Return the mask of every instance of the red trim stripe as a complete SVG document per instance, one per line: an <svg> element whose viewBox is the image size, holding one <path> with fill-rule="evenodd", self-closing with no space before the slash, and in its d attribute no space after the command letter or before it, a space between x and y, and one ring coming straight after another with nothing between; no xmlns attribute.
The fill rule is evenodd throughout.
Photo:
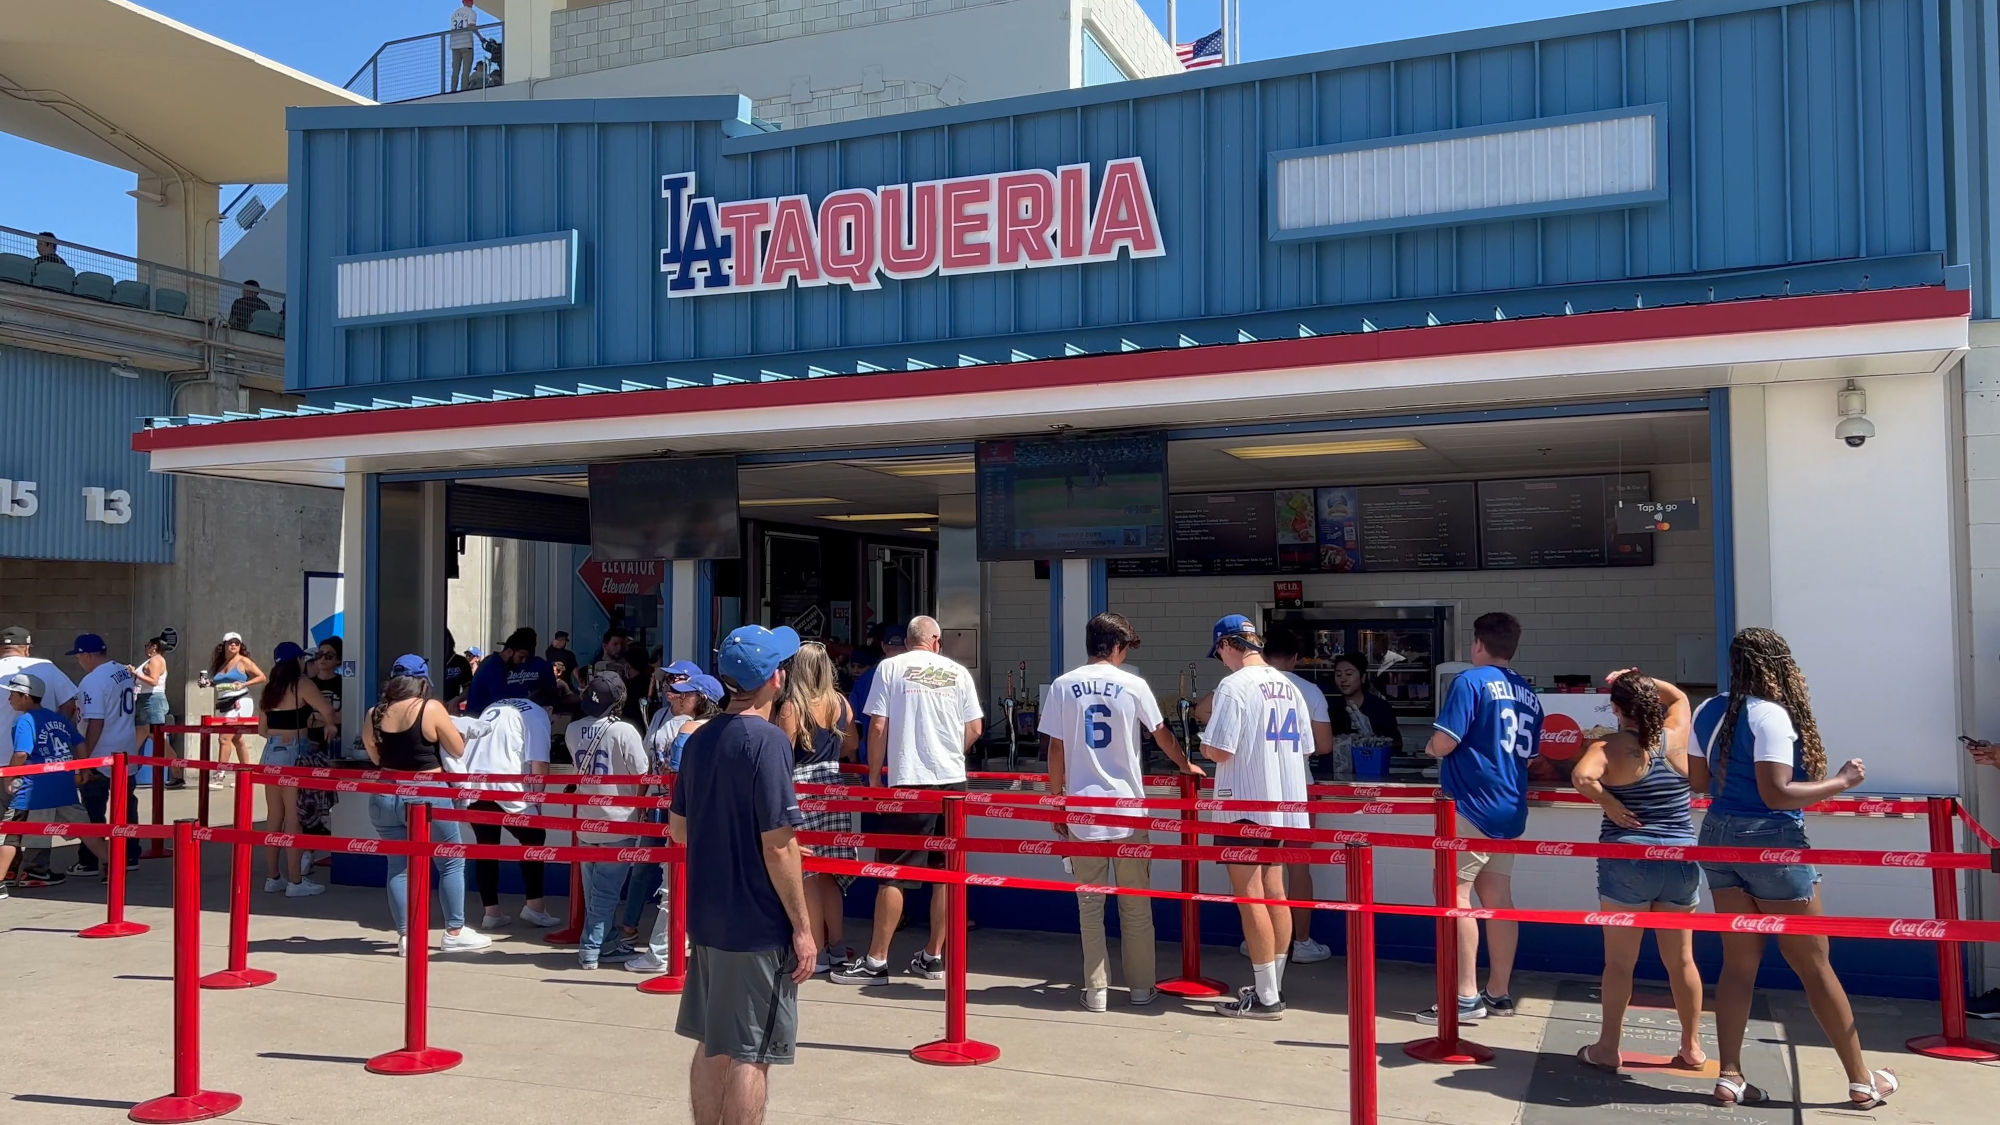
<svg viewBox="0 0 2000 1125"><path fill-rule="evenodd" d="M571 422L662 413L698 413L851 403L857 399L896 400L1183 378L1244 372L1780 331L1829 328L1970 316L1970 291L1923 287L1881 291L1750 300L1177 349L1073 357L942 370L884 373L680 389L522 399L150 429L134 434L133 448L141 452L391 434L414 431Z"/></svg>

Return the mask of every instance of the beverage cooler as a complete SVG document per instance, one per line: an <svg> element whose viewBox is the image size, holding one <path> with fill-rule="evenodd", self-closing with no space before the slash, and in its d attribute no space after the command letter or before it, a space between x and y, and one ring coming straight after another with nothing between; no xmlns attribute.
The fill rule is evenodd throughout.
<svg viewBox="0 0 2000 1125"><path fill-rule="evenodd" d="M1266 610L1265 628L1287 630L1297 637L1302 652L1296 671L1319 686L1333 702L1341 698L1334 677L1333 658L1347 652L1365 656L1370 688L1389 702L1403 727L1405 751L1391 762L1391 773L1399 780L1413 779L1432 763L1420 752L1437 709L1436 672L1439 665L1457 659L1450 605L1406 605L1400 606L1324 604Z"/></svg>

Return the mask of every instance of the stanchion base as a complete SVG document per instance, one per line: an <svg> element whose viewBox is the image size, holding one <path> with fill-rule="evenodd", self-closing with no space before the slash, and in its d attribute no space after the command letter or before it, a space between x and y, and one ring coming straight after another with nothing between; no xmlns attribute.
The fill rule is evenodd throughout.
<svg viewBox="0 0 2000 1125"><path fill-rule="evenodd" d="M1927 1057L1949 1061L1988 1062L2000 1060L2000 1044L1969 1037L1955 1038L1942 1035L1917 1037L1906 1042L1906 1048L1911 1052Z"/></svg>
<svg viewBox="0 0 2000 1125"><path fill-rule="evenodd" d="M109 939L141 935L150 931L150 927L146 924L129 921L101 923L79 931L77 937L88 939Z"/></svg>
<svg viewBox="0 0 2000 1125"><path fill-rule="evenodd" d="M1209 978L1177 978L1157 982L1156 989L1163 994L1189 998L1210 998L1232 995L1231 989L1223 982Z"/></svg>
<svg viewBox="0 0 2000 1125"><path fill-rule="evenodd" d="M365 1069L372 1073L387 1075L415 1075L439 1072L457 1067L463 1060L463 1053L441 1048L427 1047L413 1050L397 1050L374 1057L365 1064Z"/></svg>
<svg viewBox="0 0 2000 1125"><path fill-rule="evenodd" d="M1433 1038L1404 1044L1403 1049L1405 1054L1418 1061L1445 1065L1478 1065L1490 1062L1495 1058L1493 1050L1460 1038L1453 1044L1441 1039Z"/></svg>
<svg viewBox="0 0 2000 1125"><path fill-rule="evenodd" d="M169 1125L206 1120L232 1113L242 1105L242 1097L234 1093L202 1090L188 1096L169 1095L147 1101L134 1106L127 1115L130 1120L148 1125Z"/></svg>
<svg viewBox="0 0 2000 1125"><path fill-rule="evenodd" d="M555 945L575 945L579 943L581 934L580 929L572 928L565 928L544 934L542 941L548 944Z"/></svg>
<svg viewBox="0 0 2000 1125"><path fill-rule="evenodd" d="M234 990L258 987L276 982L278 976L270 971L253 968L247 968L240 970L223 970L201 977L198 984L202 989L215 990Z"/></svg>
<svg viewBox="0 0 2000 1125"><path fill-rule="evenodd" d="M1000 1049L995 1045L977 1041L967 1040L955 1042L940 1040L918 1046L909 1052L911 1058L916 1061L934 1066L972 1066L995 1062L1000 1056Z"/></svg>
<svg viewBox="0 0 2000 1125"><path fill-rule="evenodd" d="M639 982L635 989L641 993L657 995L675 995L683 993L685 984L684 977L663 974L649 977Z"/></svg>

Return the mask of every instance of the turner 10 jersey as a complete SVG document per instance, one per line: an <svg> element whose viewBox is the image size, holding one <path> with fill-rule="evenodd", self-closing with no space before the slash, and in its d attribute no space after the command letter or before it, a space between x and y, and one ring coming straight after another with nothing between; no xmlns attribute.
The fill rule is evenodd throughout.
<svg viewBox="0 0 2000 1125"><path fill-rule="evenodd" d="M1283 672L1266 665L1251 665L1225 676L1213 693L1210 720L1201 733L1205 744L1232 755L1216 766L1214 797L1222 800L1300 802L1308 800L1308 760L1314 749L1308 701ZM1247 820L1264 825L1298 828L1311 827L1308 813L1241 811L1225 809L1214 816L1219 821Z"/></svg>
<svg viewBox="0 0 2000 1125"><path fill-rule="evenodd" d="M1063 742L1066 792L1071 795L1110 798L1139 798L1144 796L1141 732L1157 730L1165 720L1148 684L1136 674L1108 663L1092 663L1068 672L1049 686L1038 732ZM1128 828L1074 825L1068 831L1080 841L1124 840L1132 833ZM1079 809L1099 815L1123 813L1133 816L1149 816L1144 810Z"/></svg>

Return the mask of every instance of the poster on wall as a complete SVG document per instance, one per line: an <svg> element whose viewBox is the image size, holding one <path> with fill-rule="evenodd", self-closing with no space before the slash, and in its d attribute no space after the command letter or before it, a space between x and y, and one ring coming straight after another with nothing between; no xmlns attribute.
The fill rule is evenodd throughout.
<svg viewBox="0 0 2000 1125"><path fill-rule="evenodd" d="M1316 573L1319 569L1319 536L1315 494L1313 489L1279 489L1272 494L1273 500L1278 572L1283 573Z"/></svg>
<svg viewBox="0 0 2000 1125"><path fill-rule="evenodd" d="M1362 569L1363 559L1361 551L1359 490L1351 487L1331 487L1316 489L1320 571L1330 573L1350 573Z"/></svg>
<svg viewBox="0 0 2000 1125"><path fill-rule="evenodd" d="M342 573L306 571L304 575L304 624L303 635L308 646L316 646L333 637L344 635L344 586Z"/></svg>

